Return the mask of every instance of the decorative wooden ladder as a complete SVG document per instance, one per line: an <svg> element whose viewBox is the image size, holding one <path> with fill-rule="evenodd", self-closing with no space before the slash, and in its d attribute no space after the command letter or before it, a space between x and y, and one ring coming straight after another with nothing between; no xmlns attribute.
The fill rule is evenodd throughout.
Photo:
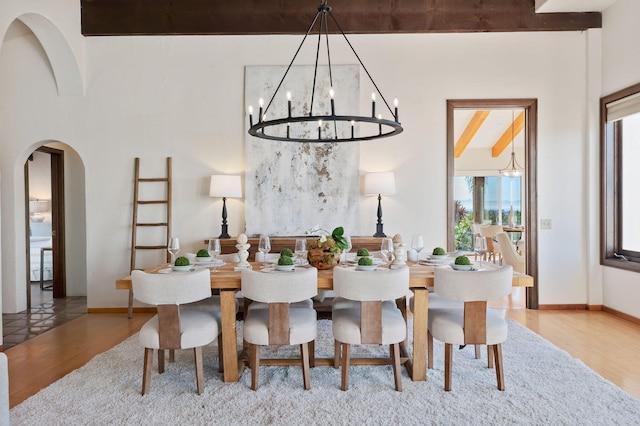
<svg viewBox="0 0 640 426"><path fill-rule="evenodd" d="M132 229L131 252L130 271L137 269L136 264L136 254L138 250L163 250L166 254L166 262L170 261L170 255L167 250L167 243L171 235L172 211L172 158L167 156L166 163L166 177L158 178L140 178L140 158L136 157L135 162ZM151 245L139 245L137 242L139 227L164 227L166 231L163 244ZM138 217L139 207L148 205L162 206L166 208L165 221L157 222L139 222ZM164 199L156 200L140 200L140 183L162 183L165 183L166 190ZM128 318L132 318L133 314L133 290L129 290L128 313ZM163 212L157 212L159 217Z"/></svg>

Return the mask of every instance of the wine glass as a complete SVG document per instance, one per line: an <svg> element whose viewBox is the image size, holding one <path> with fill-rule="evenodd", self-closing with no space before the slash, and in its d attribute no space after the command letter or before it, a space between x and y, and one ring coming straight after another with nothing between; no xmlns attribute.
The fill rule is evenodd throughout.
<svg viewBox="0 0 640 426"><path fill-rule="evenodd" d="M210 255L213 259L213 272L217 272L218 261L217 256L221 253L221 249L220 240L218 239L210 239L208 243L208 251Z"/></svg>
<svg viewBox="0 0 640 426"><path fill-rule="evenodd" d="M295 244L295 248L294 252L296 257L300 263L301 264L303 263L307 256L307 243L306 239L302 238L297 238Z"/></svg>
<svg viewBox="0 0 640 426"><path fill-rule="evenodd" d="M482 236L476 236L474 242L474 250L480 259L481 260L483 260L485 255L487 251L487 246L486 237Z"/></svg>
<svg viewBox="0 0 640 426"><path fill-rule="evenodd" d="M171 237L169 240L167 247L168 252L171 254L172 260L172 264L175 264L176 256L179 251L180 251L180 247L179 238L175 237Z"/></svg>
<svg viewBox="0 0 640 426"><path fill-rule="evenodd" d="M344 260L344 262L346 262L350 259L348 259L348 255L352 248L353 248L351 238L350 236L344 236L344 238L347 244L347 248L343 250Z"/></svg>
<svg viewBox="0 0 640 426"><path fill-rule="evenodd" d="M419 259L419 255L420 251L422 251L424 247L424 240L422 235L414 235L412 238L411 248L416 251L416 266L418 265Z"/></svg>
<svg viewBox="0 0 640 426"><path fill-rule="evenodd" d="M261 254L262 252L263 258L263 263L267 262L266 261L266 256L269 252L271 249L270 240L268 235L260 235L258 249Z"/></svg>
<svg viewBox="0 0 640 426"><path fill-rule="evenodd" d="M381 253L387 263L390 263L392 260L394 248L393 250L393 242L391 238L383 238L381 242Z"/></svg>

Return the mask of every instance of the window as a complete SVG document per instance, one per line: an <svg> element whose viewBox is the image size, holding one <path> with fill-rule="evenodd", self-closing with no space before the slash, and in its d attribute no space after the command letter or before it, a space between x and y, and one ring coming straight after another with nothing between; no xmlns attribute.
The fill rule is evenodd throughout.
<svg viewBox="0 0 640 426"><path fill-rule="evenodd" d="M601 189L601 264L640 272L640 198L638 183L640 179L640 107L640 83L631 87L602 98L601 103L601 168L602 172Z"/></svg>

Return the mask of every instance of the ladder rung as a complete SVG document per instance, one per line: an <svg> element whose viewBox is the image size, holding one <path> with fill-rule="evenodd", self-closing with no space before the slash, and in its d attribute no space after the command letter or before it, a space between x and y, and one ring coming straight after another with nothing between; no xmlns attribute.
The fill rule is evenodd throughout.
<svg viewBox="0 0 640 426"><path fill-rule="evenodd" d="M149 201L139 201L136 203L141 204L166 204L169 202L166 200L151 200Z"/></svg>
<svg viewBox="0 0 640 426"><path fill-rule="evenodd" d="M136 223L136 226L146 226L150 227L155 226L168 226L168 223L164 222L166 223Z"/></svg>
<svg viewBox="0 0 640 426"><path fill-rule="evenodd" d="M162 249L166 250L168 246L164 245L159 245L157 246L135 246L135 249L138 250L149 250Z"/></svg>
<svg viewBox="0 0 640 426"><path fill-rule="evenodd" d="M141 182L168 182L168 178L139 178L138 181Z"/></svg>

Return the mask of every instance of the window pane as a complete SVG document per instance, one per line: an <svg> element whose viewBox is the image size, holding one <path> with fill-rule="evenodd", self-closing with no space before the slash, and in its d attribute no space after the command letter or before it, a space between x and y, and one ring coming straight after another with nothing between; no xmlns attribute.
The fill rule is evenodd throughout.
<svg viewBox="0 0 640 426"><path fill-rule="evenodd" d="M510 209L513 208L515 219L515 225L522 225L522 219L521 215L522 209L522 200L521 193L522 177L520 176L511 178L511 177L502 176L502 222L505 226L510 224L508 222L508 217Z"/></svg>
<svg viewBox="0 0 640 426"><path fill-rule="evenodd" d="M499 212L499 193L498 188L499 176L487 176L485 179L485 188L484 209L483 216L484 222L492 224L499 224L498 214Z"/></svg>
<svg viewBox="0 0 640 426"><path fill-rule="evenodd" d="M456 213L455 218L455 228L454 232L455 238L455 250L472 250L472 236L473 210L473 176L454 176L454 197Z"/></svg>
<svg viewBox="0 0 640 426"><path fill-rule="evenodd" d="M634 114L623 119L622 124L622 152L621 203L622 217L621 242L622 250L640 252L640 218L638 213L640 212L640 192L639 188L640 178L640 114Z"/></svg>

